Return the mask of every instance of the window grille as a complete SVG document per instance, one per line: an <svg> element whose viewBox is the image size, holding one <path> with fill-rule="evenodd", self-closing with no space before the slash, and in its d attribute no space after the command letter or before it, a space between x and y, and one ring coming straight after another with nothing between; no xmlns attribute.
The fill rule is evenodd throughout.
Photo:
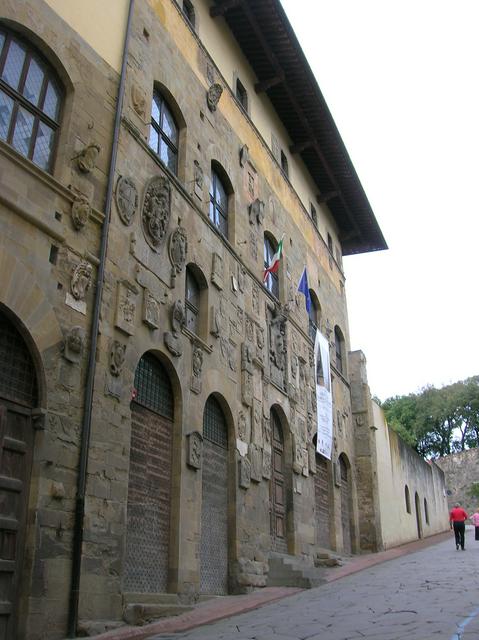
<svg viewBox="0 0 479 640"><path fill-rule="evenodd" d="M20 334L10 321L2 314L0 314L0 395L13 401L32 407L37 404L37 386L35 368L32 358L25 342Z"/></svg>
<svg viewBox="0 0 479 640"><path fill-rule="evenodd" d="M174 399L170 380L166 371L159 361L152 355L147 353L141 358L135 373L135 392L136 390L135 402L169 419L173 419L174 413Z"/></svg>
<svg viewBox="0 0 479 640"><path fill-rule="evenodd" d="M228 449L228 443L227 426L223 412L218 402L214 397L210 396L207 401L205 406L203 422L203 437L223 448Z"/></svg>

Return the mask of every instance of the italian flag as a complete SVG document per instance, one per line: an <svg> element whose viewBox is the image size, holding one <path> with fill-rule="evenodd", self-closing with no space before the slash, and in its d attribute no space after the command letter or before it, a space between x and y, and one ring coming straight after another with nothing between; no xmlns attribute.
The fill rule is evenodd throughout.
<svg viewBox="0 0 479 640"><path fill-rule="evenodd" d="M278 245L277 249L275 253L272 257L271 261L268 267L264 270L263 281L266 281L268 274L272 273L276 273L279 267L279 262L282 256L283 249L283 245L284 233Z"/></svg>

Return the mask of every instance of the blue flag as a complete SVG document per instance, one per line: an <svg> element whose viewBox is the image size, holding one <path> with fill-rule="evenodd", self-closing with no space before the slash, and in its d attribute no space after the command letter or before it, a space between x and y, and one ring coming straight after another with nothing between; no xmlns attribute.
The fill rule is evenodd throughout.
<svg viewBox="0 0 479 640"><path fill-rule="evenodd" d="M306 309L309 315L311 307L311 299L309 290L306 266L305 266L298 285L298 291L304 294L305 298L306 305Z"/></svg>

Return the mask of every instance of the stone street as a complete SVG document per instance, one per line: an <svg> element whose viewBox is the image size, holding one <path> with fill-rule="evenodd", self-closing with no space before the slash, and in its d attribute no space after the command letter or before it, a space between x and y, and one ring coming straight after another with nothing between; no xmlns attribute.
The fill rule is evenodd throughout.
<svg viewBox="0 0 479 640"><path fill-rule="evenodd" d="M362 571L314 589L302 592L256 610L182 633L151 635L148 640L355 640L363 638L371 640L471 640L479 638L479 542L475 542L473 529L466 532L466 551L456 551L453 536L446 541Z"/></svg>

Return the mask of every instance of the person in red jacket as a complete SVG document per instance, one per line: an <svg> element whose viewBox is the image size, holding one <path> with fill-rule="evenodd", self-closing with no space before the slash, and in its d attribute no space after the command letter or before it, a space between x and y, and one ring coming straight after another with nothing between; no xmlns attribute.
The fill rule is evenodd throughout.
<svg viewBox="0 0 479 640"><path fill-rule="evenodd" d="M454 508L450 511L450 528L454 530L456 546L456 550L459 550L460 545L462 550L465 550L465 521L469 518L465 510L461 508L459 504L455 504Z"/></svg>

